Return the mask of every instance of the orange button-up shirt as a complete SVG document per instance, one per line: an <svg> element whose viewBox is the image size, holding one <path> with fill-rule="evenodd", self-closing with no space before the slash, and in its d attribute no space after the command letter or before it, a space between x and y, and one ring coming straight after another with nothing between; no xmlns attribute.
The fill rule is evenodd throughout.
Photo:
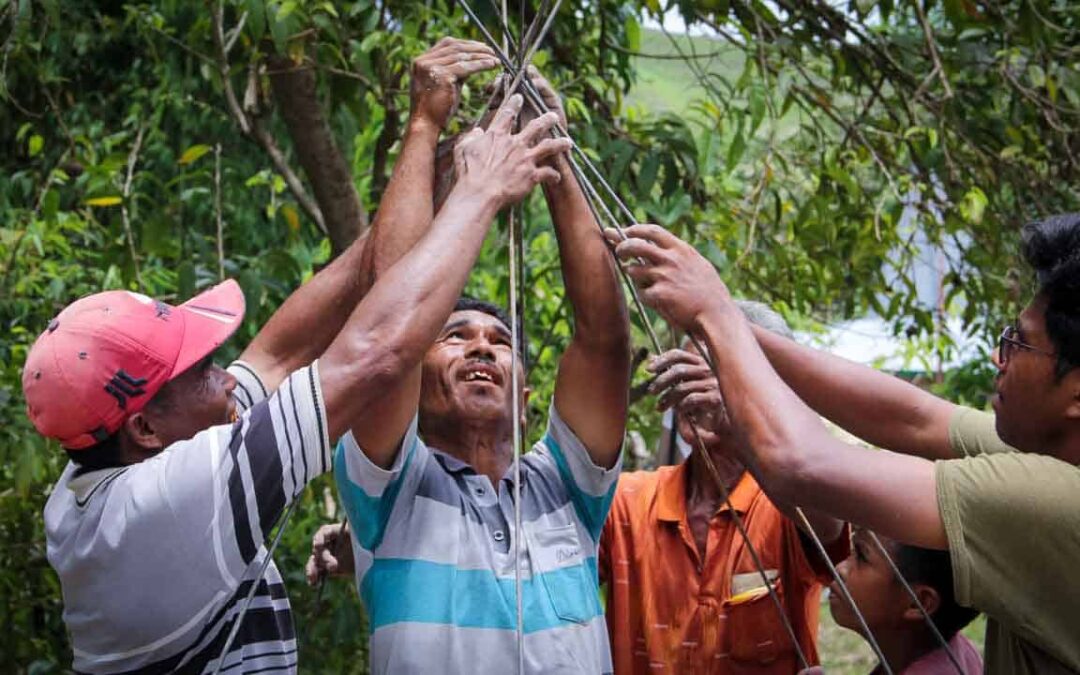
<svg viewBox="0 0 1080 675"><path fill-rule="evenodd" d="M686 517L687 464L646 472L625 473L621 478L601 538L599 564L600 579L607 584L607 620L616 674L721 674L790 675L800 669L798 658L772 599L762 585L760 574L725 505L711 518L704 560L700 556ZM797 527L775 507L748 472L731 493L731 504L740 514L753 544L770 576L796 632L804 653L812 665L817 663L816 640L821 584L830 580L826 566L805 550ZM837 561L847 556L849 544L846 534L829 547L830 557Z"/></svg>

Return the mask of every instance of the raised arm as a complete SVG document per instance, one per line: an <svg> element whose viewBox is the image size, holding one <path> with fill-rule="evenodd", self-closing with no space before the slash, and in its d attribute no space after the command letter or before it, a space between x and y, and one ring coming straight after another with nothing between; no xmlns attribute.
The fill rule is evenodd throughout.
<svg viewBox="0 0 1080 675"><path fill-rule="evenodd" d="M487 47L479 43L446 38L413 62L411 94L411 113L400 155L370 231L360 238L327 267L291 295L275 313L239 358L255 369L268 389L275 390L285 376L319 357L338 334L349 315L373 284L377 276L409 249L430 225L432 218L432 189L434 154L439 135L456 103L460 80L470 73L494 67L498 62Z"/></svg>
<svg viewBox="0 0 1080 675"><path fill-rule="evenodd" d="M632 264L629 271L641 290L642 299L674 323L705 341L734 432L742 436L743 461L754 469L771 498L780 503L796 504L868 527L899 541L929 548L947 548L947 541L937 505L934 465L925 459L884 451L867 450L834 439L819 418L776 374L713 266L688 245L660 227L641 224L628 229L631 239L616 246L621 260L643 262Z"/></svg>
<svg viewBox="0 0 1080 675"><path fill-rule="evenodd" d="M878 447L931 459L947 459L956 457L949 443L949 425L956 406L903 380L842 358L803 346L756 326L752 326L753 333L777 373L806 404L852 434Z"/></svg>
<svg viewBox="0 0 1080 675"><path fill-rule="evenodd" d="M374 463L388 468L396 455L397 447L415 410L416 402L388 410L384 402L405 376L414 371L450 313L459 296L497 210L524 197L539 181L559 179L556 170L539 165L549 156L567 150L567 140L542 139L556 121L554 114L532 121L519 135L510 131L521 105L521 96L514 96L502 107L486 133L476 129L465 136L454 151L458 182L427 232L413 248L380 278L320 360L320 373L331 437L335 438L351 426L359 444Z"/></svg>
<svg viewBox="0 0 1080 675"><path fill-rule="evenodd" d="M241 354L240 359L253 368L269 391L275 391L288 374L310 363L320 356L341 329L350 312L359 302L369 287L361 271L361 261L366 247L367 237L366 232L331 263L290 295Z"/></svg>
<svg viewBox="0 0 1080 675"><path fill-rule="evenodd" d="M629 331L627 312L616 269L598 226L565 156L559 155L553 162L562 178L558 183L545 185L544 191L558 241L565 291L573 309L574 330L571 342L560 360L553 403L560 416L590 451L594 464L607 468L614 465L621 450L626 420L630 374ZM533 69L531 79L544 97L549 109L558 111L564 129L566 124L559 97L544 78Z"/></svg>

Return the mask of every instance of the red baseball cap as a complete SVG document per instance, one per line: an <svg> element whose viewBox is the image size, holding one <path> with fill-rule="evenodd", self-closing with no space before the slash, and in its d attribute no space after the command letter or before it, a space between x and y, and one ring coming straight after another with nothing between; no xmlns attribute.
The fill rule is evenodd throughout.
<svg viewBox="0 0 1080 675"><path fill-rule="evenodd" d="M57 315L31 347L23 371L23 387L29 418L41 435L58 440L63 447L76 450L93 446L116 432L127 417L138 411L168 382L217 349L241 324L246 306L242 292L236 281L227 280L178 306L171 306L141 294L127 291L106 291L74 301Z"/></svg>

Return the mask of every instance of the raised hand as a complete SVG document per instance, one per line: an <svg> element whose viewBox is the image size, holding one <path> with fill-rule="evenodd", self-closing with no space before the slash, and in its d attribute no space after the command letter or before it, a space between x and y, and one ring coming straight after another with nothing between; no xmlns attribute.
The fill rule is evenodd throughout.
<svg viewBox="0 0 1080 675"><path fill-rule="evenodd" d="M446 37L412 62L410 97L412 122L426 122L444 130L460 101L461 82L471 74L495 68L499 62L493 51L483 43Z"/></svg>
<svg viewBox="0 0 1080 675"><path fill-rule="evenodd" d="M646 368L657 375L649 388L651 394L661 394L657 406L661 411L674 407L681 414L692 418L706 447L710 446L729 430L721 393L715 376L705 360L697 352L678 349L674 349L665 352L651 360Z"/></svg>
<svg viewBox="0 0 1080 675"><path fill-rule="evenodd" d="M512 132L514 123L522 108L523 100L520 94L514 94L500 107L486 131L476 128L465 135L455 148L455 166L458 179L457 188L493 196L502 208L515 203L525 197L539 182L558 182L561 176L557 170L544 164L545 160L570 148L570 139L547 137L557 120L556 113L545 114L532 121L516 134Z"/></svg>
<svg viewBox="0 0 1080 675"><path fill-rule="evenodd" d="M567 129L567 119L561 97L550 83L535 66L529 65L527 69L526 78L531 81L549 111L554 112L558 115L560 127ZM486 89L490 92L489 109L493 112L502 102L505 87L513 82L505 73L498 76ZM522 125L529 123L539 115L530 104L526 104L523 108L520 117ZM480 126L486 126L490 119L490 114L481 120Z"/></svg>
<svg viewBox="0 0 1080 675"><path fill-rule="evenodd" d="M643 302L656 310L670 322L690 333L697 333L698 321L707 309L720 303L730 302L730 294L712 264L691 246L661 227L650 224L637 224L623 230L625 240L613 229L606 230L605 236L615 247L615 253L625 265L625 269L638 288Z"/></svg>
<svg viewBox="0 0 1080 675"><path fill-rule="evenodd" d="M319 527L312 540L312 553L305 566L305 574L309 585L315 585L321 579L327 577L349 577L355 572L350 530L341 524L329 524Z"/></svg>

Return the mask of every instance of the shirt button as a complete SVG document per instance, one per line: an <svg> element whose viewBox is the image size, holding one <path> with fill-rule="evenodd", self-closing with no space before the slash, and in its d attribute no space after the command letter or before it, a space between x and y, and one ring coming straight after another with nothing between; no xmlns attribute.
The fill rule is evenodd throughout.
<svg viewBox="0 0 1080 675"><path fill-rule="evenodd" d="M483 487L479 487L475 488L476 495L483 495L485 491Z"/></svg>
<svg viewBox="0 0 1080 675"><path fill-rule="evenodd" d="M503 532L498 530L493 533L493 537L496 541L500 542L504 540L505 536Z"/></svg>

